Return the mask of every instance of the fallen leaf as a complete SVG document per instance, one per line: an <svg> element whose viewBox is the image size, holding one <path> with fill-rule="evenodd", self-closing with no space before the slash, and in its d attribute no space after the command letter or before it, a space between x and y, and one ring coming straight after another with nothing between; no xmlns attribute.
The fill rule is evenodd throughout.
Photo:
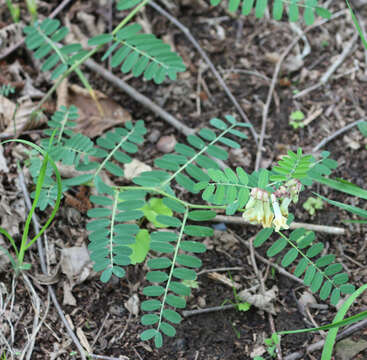
<svg viewBox="0 0 367 360"><path fill-rule="evenodd" d="M4 27L0 29L0 58L4 54L16 44L23 39L23 28L24 24L21 22L17 23L13 23Z"/></svg>
<svg viewBox="0 0 367 360"><path fill-rule="evenodd" d="M137 294L133 294L124 304L125 308L132 314L136 316L139 314L139 310L140 302L139 298Z"/></svg>
<svg viewBox="0 0 367 360"><path fill-rule="evenodd" d="M0 129L1 134L3 138L8 137L14 137L19 136L22 132L30 129L34 129L39 127L47 122L45 115L41 113L37 114L33 119L30 115L31 115L36 106L30 99L26 100L18 106L14 103L6 98L0 95L0 126L4 126L6 130Z"/></svg>
<svg viewBox="0 0 367 360"><path fill-rule="evenodd" d="M72 287L68 281L63 281L63 305L77 306L76 305L77 303L75 298L72 293Z"/></svg>
<svg viewBox="0 0 367 360"><path fill-rule="evenodd" d="M103 114L100 113L96 102L90 95L88 91L76 85L71 85L69 89L70 90L68 100L69 105L75 105L78 109L79 117L77 121L77 125L74 130L82 133L90 138L93 138L102 134L109 129L116 126L122 126L125 122L133 120L132 119L131 115L117 103L111 99L106 97L103 93L96 91L95 92L96 97L102 109Z"/></svg>
<svg viewBox="0 0 367 360"><path fill-rule="evenodd" d="M4 156L3 149L3 148L0 144L0 172L3 172L8 173L9 171L9 169L7 165L6 160Z"/></svg>
<svg viewBox="0 0 367 360"><path fill-rule="evenodd" d="M350 360L354 359L357 354L362 351L366 349L367 349L367 341L362 339L357 340L359 341L354 341L348 338L345 339L340 341L336 344L335 348L335 352L337 360Z"/></svg>
<svg viewBox="0 0 367 360"><path fill-rule="evenodd" d="M76 331L76 333L79 339L81 344L87 352L88 353L92 353L92 350L90 345L82 329L83 328L78 327Z"/></svg>
<svg viewBox="0 0 367 360"><path fill-rule="evenodd" d="M316 302L316 300L312 293L308 292L309 291L304 291L298 301L299 301L299 303L305 307L311 304L315 304Z"/></svg>
<svg viewBox="0 0 367 360"><path fill-rule="evenodd" d="M136 159L134 159L129 163L124 165L124 175L127 180L131 180L135 177L146 171L151 171L152 169L150 166Z"/></svg>
<svg viewBox="0 0 367 360"><path fill-rule="evenodd" d="M276 297L278 292L278 288L275 286L273 286L272 289L266 291L265 294L257 293L258 294L253 294L248 290L244 290L238 293L239 298L243 301L245 301L255 306L260 309L270 313L276 316L276 312L274 306L272 302L274 301Z"/></svg>
<svg viewBox="0 0 367 360"><path fill-rule="evenodd" d="M67 277L71 285L77 284L82 282L86 280L89 276L91 272L91 262L90 258L89 253L86 247L73 247L62 249L61 266L62 271Z"/></svg>

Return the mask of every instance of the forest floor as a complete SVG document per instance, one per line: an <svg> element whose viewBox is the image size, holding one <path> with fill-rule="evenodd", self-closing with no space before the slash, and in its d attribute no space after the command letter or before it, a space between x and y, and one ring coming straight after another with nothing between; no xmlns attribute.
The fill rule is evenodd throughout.
<svg viewBox="0 0 367 360"><path fill-rule="evenodd" d="M235 16L225 10L224 6L210 7L205 0L168 1L170 13L186 26L208 56L247 115L257 133L261 132L263 112L277 63L301 29L307 30L281 63L267 117L264 142L260 166L267 169L289 150L296 151L299 146L308 154L323 140L345 126L367 116L367 52L358 38L326 83L306 93L301 92L318 83L351 42L356 31L343 1L332 4L331 11L340 15L310 29L300 23L291 25L285 21ZM48 294L47 285L52 286L65 316L85 349L103 359L125 359L246 360L257 354L266 357L263 339L272 335L268 313L253 306L247 312L233 309L193 314L184 318L174 338L165 340L164 346L158 350L151 344L140 341L139 335L143 329L135 305L145 299L141 291L145 284L146 265L128 266L126 278L103 285L88 263L78 270L84 274L66 273L60 258L65 249L87 246L86 211L90 206L86 196L87 188L79 187L65 197L60 210L47 233L47 254L50 276L42 275L37 248L32 248L26 260L33 265L28 275L41 302L39 316L42 321L35 338L31 359L80 359L78 352ZM119 73L115 74L164 109L189 128L199 129L207 125L210 119L231 114L240 120L238 112L209 68L182 31L154 9L148 7L136 17L143 28L166 40L183 58L188 70L178 76L178 80L159 85ZM208 251L202 256L203 264L198 277L198 285L187 300L187 311L208 308L235 301L232 287L218 280L219 274L239 284L238 291L255 286L257 282L249 250L240 239L248 240L260 229L250 225L218 224L213 238L204 239ZM147 139L136 157L150 166L171 140L185 142L185 137L182 133L91 69L84 69L94 89L107 96L106 107L112 106L111 114L119 114L108 123L98 117L93 104L76 85L82 86L74 75L68 80L68 104L79 104L84 110L84 124L79 124L82 131L94 137L128 119L144 119L148 130ZM335 200L366 208L365 202L316 185L301 194L297 208L293 209L296 221L345 229L343 236L317 232L317 238L342 263L356 288L367 282L367 234L365 226L343 222L355 217L326 203L312 216L301 206L314 191ZM278 290L274 303L274 325L277 330L294 329L329 323L337 311L335 307L310 294L307 288L291 280L257 258L257 265L268 290L276 286ZM3 302L12 289L13 274L8 263L0 260L0 352L11 358L9 348L22 351L32 332L36 309L21 277L16 282L14 303L11 308ZM23 38L23 34L16 29L8 34L6 46L0 44L0 85L11 83L16 89L8 98L14 103L24 96L35 104L52 85L50 78L39 71L39 64L23 45L5 56L6 50ZM0 154L0 225L15 235L22 231L26 212L17 172L17 161L25 159L24 148L7 143ZM367 139L354 127L326 143L320 150L328 150L339 165L333 175L367 188ZM109 11L109 1L96 0L90 1L73 1L57 16L66 26L72 26L75 39L82 41L117 24L122 18L122 13ZM320 359L320 352L306 353L306 348L324 338L324 332L309 334L287 335L281 339L282 358L301 350L303 359ZM342 342L335 356L339 359L367 359L367 329L361 329ZM248 173L254 170L257 153L256 143L248 130L248 140L244 140L240 150L231 151L228 165L233 168L241 165ZM18 137L39 143L45 123L27 126ZM12 23L6 5L0 7L0 39ZM290 125L290 116L296 111L303 112L306 123L304 127L295 129ZM46 16L59 5L59 1L39 2L40 18ZM63 95L59 93L44 105L45 114L49 119ZM357 299L349 314L366 310L367 298L366 294ZM0 110L0 134L5 140L9 125ZM367 5L357 9L361 19L367 19ZM304 306L301 299L311 296L312 307ZM26 22L30 19L24 6L20 15ZM32 187L30 175L24 170L28 189ZM47 217L39 211L41 222ZM358 355L350 349L359 349ZM100 62L99 53L94 60ZM108 69L108 60L103 65Z"/></svg>

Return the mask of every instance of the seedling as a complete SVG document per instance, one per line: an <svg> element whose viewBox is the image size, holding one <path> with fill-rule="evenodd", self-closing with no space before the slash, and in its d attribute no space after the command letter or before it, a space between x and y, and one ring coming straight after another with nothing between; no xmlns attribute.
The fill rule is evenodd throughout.
<svg viewBox="0 0 367 360"><path fill-rule="evenodd" d="M290 116L290 120L289 122L291 126L295 129L299 128L303 128L305 126L303 122L305 116L303 112L299 110L295 110L297 111L292 112Z"/></svg>
<svg viewBox="0 0 367 360"><path fill-rule="evenodd" d="M9 10L14 23L18 23L20 19L20 8L18 4L13 4L12 0L6 0L6 3Z"/></svg>
<svg viewBox="0 0 367 360"><path fill-rule="evenodd" d="M323 207L323 203L322 199L318 197L316 198L312 197L308 197L308 198L304 204L303 203L303 207L312 217L316 212L317 210L321 210Z"/></svg>

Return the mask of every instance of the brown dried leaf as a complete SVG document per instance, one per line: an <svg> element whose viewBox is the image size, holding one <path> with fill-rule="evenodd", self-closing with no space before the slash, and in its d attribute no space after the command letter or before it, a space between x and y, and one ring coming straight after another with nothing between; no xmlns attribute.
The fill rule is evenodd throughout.
<svg viewBox="0 0 367 360"><path fill-rule="evenodd" d="M124 304L125 308L132 314L136 316L140 313L139 312L140 301L138 296L135 292Z"/></svg>
<svg viewBox="0 0 367 360"><path fill-rule="evenodd" d="M31 119L31 112L35 109L36 105L32 101L28 100L20 104L18 108L13 102L4 97L0 95L0 127L3 127L0 131L5 127L5 129L2 133L2 137L13 137L18 136L24 131L37 128L46 123L47 119L43 114L39 114L35 119Z"/></svg>
<svg viewBox="0 0 367 360"><path fill-rule="evenodd" d="M273 288L265 292L265 294L257 293L259 294L253 294L248 290L244 290L238 293L239 298L243 301L245 301L255 306L260 309L270 313L276 316L276 312L273 303L272 303L275 299L277 295L278 291L277 287L273 285Z"/></svg>
<svg viewBox="0 0 367 360"><path fill-rule="evenodd" d="M77 125L75 129L76 132L80 132L89 137L93 138L100 135L110 128L117 126L122 126L127 121L131 121L132 117L127 111L114 101L108 98L103 94L101 92L95 91L98 100L103 112L102 116L95 101L96 100L92 99L88 91L76 85L72 85L69 94L69 106L74 105L78 107L80 116L77 121Z"/></svg>
<svg viewBox="0 0 367 360"><path fill-rule="evenodd" d="M124 173L125 177L127 180L131 180L143 172L147 171L151 171L152 169L150 166L136 159L134 159L129 163L124 165Z"/></svg>
<svg viewBox="0 0 367 360"><path fill-rule="evenodd" d="M90 345L88 341L86 336L83 331L79 326L76 331L76 333L79 339L81 344L87 352L88 353L92 353L92 350Z"/></svg>
<svg viewBox="0 0 367 360"><path fill-rule="evenodd" d="M87 279L91 272L90 263L91 263L89 253L86 247L72 247L62 249L61 268L62 272L66 275L69 280L71 284L80 283Z"/></svg>

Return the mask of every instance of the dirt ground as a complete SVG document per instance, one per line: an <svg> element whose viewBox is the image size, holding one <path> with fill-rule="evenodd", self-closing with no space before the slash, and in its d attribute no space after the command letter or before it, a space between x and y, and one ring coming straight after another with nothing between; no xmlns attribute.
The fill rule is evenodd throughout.
<svg viewBox="0 0 367 360"><path fill-rule="evenodd" d="M177 336L165 339L164 346L157 351L152 344L140 342L139 334L144 328L135 314L126 305L135 293L142 302L146 266L128 267L126 277L120 280L116 278L104 286L93 272L70 290L75 302L65 298L68 281L58 266L62 249L88 244L83 189L77 188L64 199L61 209L47 233L47 249L56 257L51 263L51 273L56 274L48 279L43 278L35 246L26 259L33 265L29 275L42 304L41 318L45 318L37 334L31 359L80 359L76 349L48 295L47 284L52 285L65 315L84 345L101 359L123 359L246 360L263 348L263 339L271 334L268 314L253 306L246 313L231 309L187 316L177 328ZM280 70L269 111L261 167L267 168L289 149L295 151L300 146L307 154L321 141L346 125L367 116L367 54L359 40L326 84L298 98L293 98L297 93L316 84L342 53L355 33L350 15L345 12L321 26L315 26L305 33L306 39L301 39L285 59ZM247 17L234 16L221 7L210 8L208 0L169 1L171 13L188 28L207 54L246 113L258 133L261 129L263 109L278 59L297 35L295 28L284 21L278 22L265 18L260 20L251 15ZM165 39L183 58L188 70L181 74L176 82L166 82L159 86L115 71L115 74L191 128L200 128L208 125L209 119L231 114L240 119L237 111L208 67L184 34L154 9L148 7L136 17L144 28ZM300 206L315 191L332 199L367 208L364 201L315 185L302 194L297 208L293 210L296 221L343 228L347 231L341 237L317 232L317 238L344 266L356 288L367 282L366 226L342 222L355 217L327 204L312 217ZM306 289L258 260L259 271L265 276L266 289L278 286L274 320L276 330L293 329L326 324L335 316L337 309L315 296L317 305L302 313L298 301ZM222 268L238 268L229 272L233 279L243 289L256 285L256 276L249 260L249 251L231 232L246 240L256 233L256 227L223 224L222 233L218 230L214 238L205 240L208 250L202 257L203 265L199 271ZM137 155L140 160L152 166L154 158L163 155L156 143L162 136L173 135L177 141L184 142L184 135L97 74L85 69L92 86L117 103L135 120L144 119L148 130L147 139ZM339 165L333 176L343 178L365 188L367 180L367 158L366 139L354 127L326 144L322 149L330 152ZM30 52L23 45L0 61L0 85L11 82L17 91L8 98L15 101L31 87L45 93L53 85L48 76L40 74ZM35 312L22 279L18 278L12 312L3 313L4 318L11 319L14 332L10 332L10 324L4 321L1 331L13 349L22 350L31 332ZM71 23L89 38L91 34L88 20L107 30L109 23L116 26L123 16L115 11L110 17L107 1L72 1L57 17L62 21ZM210 271L198 275L198 286L187 301L189 310L220 306L226 301L234 301L232 288L210 277ZM0 171L0 220L4 226L5 208L1 203L11 197L13 206L22 199L18 184L16 147L8 144L3 147L9 172ZM249 140L243 141L241 150L231 152L229 163L231 167L242 166L248 173L254 170L257 149L253 137L248 132ZM322 339L323 333L284 336L281 346L283 358ZM11 291L13 274L8 265L0 270L1 295ZM310 121L304 128L293 129L289 121L291 112L301 110ZM42 124L20 134L21 138L37 142L41 139ZM40 15L50 14L59 1L40 2ZM350 314L366 310L367 296L361 296L351 309ZM0 31L12 22L3 4L0 13ZM362 329L349 338L357 343L367 339L367 329ZM45 104L47 117L55 110L57 100L55 96ZM352 357L337 355L339 359L367 359L367 350ZM357 8L360 19L367 20L367 5ZM334 14L346 7L342 1L331 5ZM303 359L320 359L320 352L304 354ZM13 66L20 66L20 79L14 76ZM28 22L29 18L24 5L20 16ZM7 349L0 336L0 354ZM73 75L68 83L78 85L78 79ZM25 221L20 219L17 224L20 232ZM301 23L297 23L298 29L308 29ZM306 47L310 52L301 59ZM41 221L47 217L39 212ZM97 54L94 60L99 61L101 56Z"/></svg>

